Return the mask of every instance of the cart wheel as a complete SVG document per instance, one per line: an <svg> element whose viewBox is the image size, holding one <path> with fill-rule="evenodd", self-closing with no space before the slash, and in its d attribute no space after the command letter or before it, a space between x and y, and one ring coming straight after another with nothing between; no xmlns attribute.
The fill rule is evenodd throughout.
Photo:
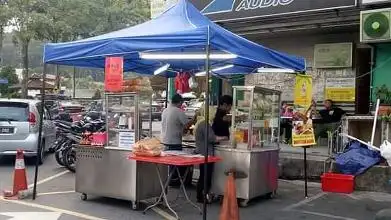
<svg viewBox="0 0 391 220"><path fill-rule="evenodd" d="M133 210L137 210L138 208L138 202L134 201L130 202L132 203L132 208Z"/></svg>
<svg viewBox="0 0 391 220"><path fill-rule="evenodd" d="M239 206L242 207L247 207L248 205L249 200L245 199L240 199L239 202Z"/></svg>
<svg viewBox="0 0 391 220"><path fill-rule="evenodd" d="M87 199L87 194L83 193L81 195L81 200L86 201Z"/></svg>

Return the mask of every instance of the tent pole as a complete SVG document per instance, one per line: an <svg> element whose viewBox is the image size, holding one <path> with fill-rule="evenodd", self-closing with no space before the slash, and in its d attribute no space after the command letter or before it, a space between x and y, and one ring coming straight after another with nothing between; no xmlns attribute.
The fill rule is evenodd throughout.
<svg viewBox="0 0 391 220"><path fill-rule="evenodd" d="M38 141L38 145L36 155L35 174L34 178L33 195L33 200L37 199L36 198L37 190L37 183L39 167L39 163L40 153L42 149L42 138L43 126L45 103L45 96L46 96L45 92L46 76L47 68L47 64L44 64L44 65L42 77L41 99L39 115L39 128Z"/></svg>
<svg viewBox="0 0 391 220"><path fill-rule="evenodd" d="M73 98L76 98L76 67L74 67L73 70L73 87L72 85L73 89Z"/></svg>
<svg viewBox="0 0 391 220"><path fill-rule="evenodd" d="M170 84L169 86L170 81L169 83L170 78L168 77L166 77L166 91L165 104L165 108L167 108L168 104L169 88Z"/></svg>
<svg viewBox="0 0 391 220"><path fill-rule="evenodd" d="M205 118L206 132L205 137L204 144L206 148L204 158L204 167L203 165L204 171L204 185L203 190L204 188L203 215L203 220L207 220L207 193L206 188L207 190L208 174L207 176L208 167L207 169L208 163L209 139L209 102L210 104L209 98L209 94L210 90L209 86L210 72L210 59L209 61L210 53L210 30L208 25L207 37L206 52L205 70L206 74L206 85L205 106Z"/></svg>

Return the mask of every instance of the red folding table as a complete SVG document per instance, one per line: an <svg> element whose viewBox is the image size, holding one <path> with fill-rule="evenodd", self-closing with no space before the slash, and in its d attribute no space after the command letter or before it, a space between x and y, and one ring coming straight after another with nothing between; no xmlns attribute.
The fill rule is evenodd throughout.
<svg viewBox="0 0 391 220"><path fill-rule="evenodd" d="M156 157L148 157L132 155L128 158L140 162L152 163L155 164L156 169L162 192L158 200L153 204L148 207L143 211L145 215L146 211L156 206L162 202L164 202L169 210L175 215L176 219L179 219L178 215L170 206L167 198L167 194L166 190L171 179L174 173L177 172L180 182L180 187L182 190L186 200L193 206L199 210L202 215L202 209L192 202L189 198L182 178L181 177L178 167L185 167L203 164L205 163L204 157L185 156L175 155L168 155ZM159 165L165 165L174 167L170 171L167 179L165 183L164 183L159 169ZM221 161L221 157L209 156L208 159L208 163L213 163ZM186 173L189 171L187 169Z"/></svg>

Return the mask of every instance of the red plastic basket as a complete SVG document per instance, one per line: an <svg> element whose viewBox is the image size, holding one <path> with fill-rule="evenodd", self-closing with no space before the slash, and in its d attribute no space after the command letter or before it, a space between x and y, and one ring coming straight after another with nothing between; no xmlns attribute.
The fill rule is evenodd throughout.
<svg viewBox="0 0 391 220"><path fill-rule="evenodd" d="M349 194L353 192L354 190L354 176L350 175L339 174L331 173L324 173L321 177L322 189L324 192L343 193Z"/></svg>

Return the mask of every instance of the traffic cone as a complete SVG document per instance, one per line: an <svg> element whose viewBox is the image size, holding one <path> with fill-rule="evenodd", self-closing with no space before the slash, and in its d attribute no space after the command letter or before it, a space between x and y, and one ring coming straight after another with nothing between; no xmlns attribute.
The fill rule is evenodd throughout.
<svg viewBox="0 0 391 220"><path fill-rule="evenodd" d="M235 174L232 170L228 174L227 182L226 183L224 195L223 202L219 218L219 220L239 220L239 209L237 201L236 193Z"/></svg>
<svg viewBox="0 0 391 220"><path fill-rule="evenodd" d="M17 196L19 192L24 191L26 191L28 187L27 184L26 170L25 167L24 154L22 150L18 150L16 156L15 166L14 170L13 191L11 192L4 191L4 197L8 198Z"/></svg>

